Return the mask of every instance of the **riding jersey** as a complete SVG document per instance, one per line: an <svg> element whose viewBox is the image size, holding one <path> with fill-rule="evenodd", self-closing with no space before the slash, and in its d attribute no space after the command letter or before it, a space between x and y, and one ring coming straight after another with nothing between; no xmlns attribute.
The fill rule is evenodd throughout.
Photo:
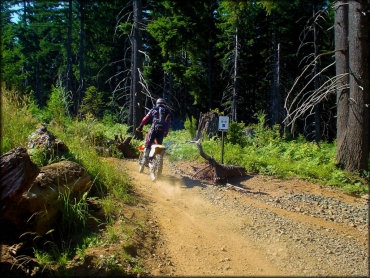
<svg viewBox="0 0 370 278"><path fill-rule="evenodd" d="M158 132L163 132L164 135L167 136L170 126L170 114L169 110L165 107L161 105L159 105L150 110L146 116L142 120L140 125L141 127L149 123L152 123L152 129Z"/></svg>

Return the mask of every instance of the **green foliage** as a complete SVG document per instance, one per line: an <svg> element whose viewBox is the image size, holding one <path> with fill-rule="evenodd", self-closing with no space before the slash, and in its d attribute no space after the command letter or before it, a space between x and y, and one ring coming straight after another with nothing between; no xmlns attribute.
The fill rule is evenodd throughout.
<svg viewBox="0 0 370 278"><path fill-rule="evenodd" d="M127 35L131 33L132 32L133 24L129 22L123 22L119 25L119 29L123 34Z"/></svg>
<svg viewBox="0 0 370 278"><path fill-rule="evenodd" d="M119 168L105 162L98 154L95 149L96 136L100 134L112 134L112 130L106 130L100 131L99 128L105 126L94 119L86 119L88 120L79 122L77 121L71 122L67 128L62 130L55 127L53 131L69 148L71 153L76 161L81 164L94 179L93 188L92 190L97 193L104 195L106 192L110 192L119 198L126 198L129 202L131 198L127 196L131 187L131 185L126 174L119 169ZM114 125L113 128L122 129L127 129L127 127L118 126Z"/></svg>
<svg viewBox="0 0 370 278"><path fill-rule="evenodd" d="M88 208L87 200L87 196L88 192L85 192L81 198L71 197L71 193L69 188L65 188L65 190L59 194L58 198L62 203L62 210L61 208L62 216L61 225L62 231L64 235L72 235L84 231L86 224L86 220L89 215Z"/></svg>
<svg viewBox="0 0 370 278"><path fill-rule="evenodd" d="M241 146L245 146L246 142L245 131L245 124L242 122L239 123L234 121L229 124L229 129L227 133L227 138L230 143L234 144L238 144Z"/></svg>
<svg viewBox="0 0 370 278"><path fill-rule="evenodd" d="M5 153L16 147L22 146L24 147L26 146L27 138L35 129L37 125L37 121L32 115L32 109L35 109L35 106L32 101L32 98L27 95L20 96L14 91L10 91L3 89L1 98L2 102L1 113L1 135L2 139L1 150L1 154Z"/></svg>
<svg viewBox="0 0 370 278"><path fill-rule="evenodd" d="M64 88L63 88L60 83L58 86L52 86L52 88L49 100L47 102L47 107L46 112L48 115L50 120L52 120L58 124L61 124L69 120L69 105L70 107L69 99L68 95Z"/></svg>
<svg viewBox="0 0 370 278"><path fill-rule="evenodd" d="M102 244L102 240L101 239L98 235L94 234L88 234L82 238L76 249L76 253L78 256L79 260L84 261L87 249L91 247L96 247Z"/></svg>
<svg viewBox="0 0 370 278"><path fill-rule="evenodd" d="M97 118L101 116L103 109L104 108L102 99L104 93L102 92L98 92L96 88L93 86L91 86L86 89L85 95L83 99L82 104L79 111L82 115L91 115L95 118Z"/></svg>
<svg viewBox="0 0 370 278"><path fill-rule="evenodd" d="M254 138L251 140L248 141L257 144L257 146L262 146L268 144L272 142L279 142L280 140L279 126L274 126L271 130L266 124L266 114L262 111L259 112L254 115L257 117L258 121L257 125L253 125L247 126L252 129L254 133Z"/></svg>
<svg viewBox="0 0 370 278"><path fill-rule="evenodd" d="M192 116L191 115L191 119L188 117L187 117L185 122L184 123L185 130L187 130L189 134L192 139L195 138L197 129L197 123L196 119Z"/></svg>

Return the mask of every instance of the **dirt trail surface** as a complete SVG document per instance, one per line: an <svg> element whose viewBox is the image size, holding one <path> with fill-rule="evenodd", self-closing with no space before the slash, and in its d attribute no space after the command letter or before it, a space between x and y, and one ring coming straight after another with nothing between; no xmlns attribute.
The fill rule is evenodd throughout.
<svg viewBox="0 0 370 278"><path fill-rule="evenodd" d="M320 275L361 276L368 276L368 200L347 195L340 191L297 180L284 181L262 176L254 176L238 182L234 182L232 186L215 186L189 177L203 166L190 166L186 163L173 164L166 160L162 179L154 183L150 179L147 168L143 174L138 173L138 163L134 160L117 160L113 162L118 164L127 171L135 186L135 190L142 200L151 215L151 219L148 224L156 230L158 241L154 251L149 258L145 258L145 266L151 275L209 276L214 275L222 276L235 275L242 276L299 275L316 276Z"/></svg>

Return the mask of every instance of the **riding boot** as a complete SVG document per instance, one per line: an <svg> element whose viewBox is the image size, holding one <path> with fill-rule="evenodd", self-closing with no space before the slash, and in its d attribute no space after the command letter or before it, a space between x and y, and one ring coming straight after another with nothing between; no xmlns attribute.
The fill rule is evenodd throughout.
<svg viewBox="0 0 370 278"><path fill-rule="evenodd" d="M148 164L149 158L150 148L145 148L144 151L143 160L143 164L146 165Z"/></svg>

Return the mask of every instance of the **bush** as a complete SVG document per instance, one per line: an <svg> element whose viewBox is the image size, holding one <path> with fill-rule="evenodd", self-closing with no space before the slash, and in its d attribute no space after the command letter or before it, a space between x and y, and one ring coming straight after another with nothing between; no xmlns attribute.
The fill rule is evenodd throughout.
<svg viewBox="0 0 370 278"><path fill-rule="evenodd" d="M92 86L91 86L86 89L85 95L82 101L82 104L79 111L82 115L90 114L91 115L95 118L100 118L103 110L103 102L102 100L104 92L98 92L96 87Z"/></svg>
<svg viewBox="0 0 370 278"><path fill-rule="evenodd" d="M68 120L70 120L69 109L70 105L69 100L69 98L64 88L60 85L56 87L52 85L52 89L49 100L47 102L47 107L45 111L45 112L49 119L54 121L58 124L63 124Z"/></svg>
<svg viewBox="0 0 370 278"><path fill-rule="evenodd" d="M192 116L191 115L191 119L188 117L187 117L185 122L184 123L185 131L186 129L192 139L194 139L196 135L197 129L197 123L196 119Z"/></svg>
<svg viewBox="0 0 370 278"><path fill-rule="evenodd" d="M238 144L243 147L246 143L247 142L245 134L245 125L242 121L241 123L235 122L231 122L229 125L229 129L227 133L227 140L232 144Z"/></svg>

